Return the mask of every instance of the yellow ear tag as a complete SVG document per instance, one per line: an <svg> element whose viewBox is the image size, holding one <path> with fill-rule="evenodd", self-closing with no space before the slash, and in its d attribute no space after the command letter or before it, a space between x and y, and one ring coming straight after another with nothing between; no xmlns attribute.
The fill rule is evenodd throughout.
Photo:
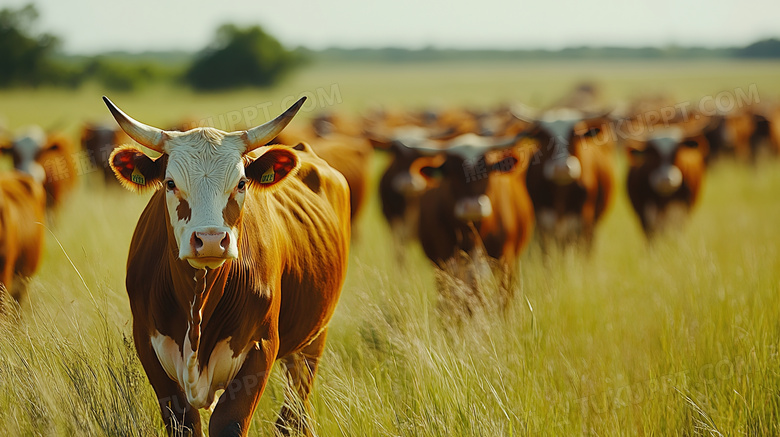
<svg viewBox="0 0 780 437"><path fill-rule="evenodd" d="M266 184L273 183L275 179L275 173L273 169L273 167L271 167L263 174L262 175L260 181L262 184Z"/></svg>
<svg viewBox="0 0 780 437"><path fill-rule="evenodd" d="M135 167L131 175L131 181L136 184L141 185L145 185L145 178L143 174L139 171L138 167Z"/></svg>

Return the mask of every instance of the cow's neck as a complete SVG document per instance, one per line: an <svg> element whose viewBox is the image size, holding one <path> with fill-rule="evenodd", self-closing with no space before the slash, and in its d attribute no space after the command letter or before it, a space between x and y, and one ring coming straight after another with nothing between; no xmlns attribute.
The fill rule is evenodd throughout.
<svg viewBox="0 0 780 437"><path fill-rule="evenodd" d="M172 253L169 260L171 269L175 298L177 302L187 316L188 324L188 333L193 350L197 350L202 326L207 326L224 293L231 261L227 261L220 267L214 270L192 268L186 261L178 259Z"/></svg>

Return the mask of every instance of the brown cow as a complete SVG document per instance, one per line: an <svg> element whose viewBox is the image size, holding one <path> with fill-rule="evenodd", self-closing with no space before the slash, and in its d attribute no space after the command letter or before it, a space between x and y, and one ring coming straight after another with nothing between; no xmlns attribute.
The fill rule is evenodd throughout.
<svg viewBox="0 0 780 437"><path fill-rule="evenodd" d="M535 209L537 225L543 247L547 247L551 243L563 244L577 242L589 249L593 239L595 227L610 203L613 189L613 145L607 120L601 115L589 114L571 108L558 108L546 111L537 119L531 120L532 124L526 135L537 142L538 151L529 166L526 177L527 187Z"/></svg>
<svg viewBox="0 0 780 437"><path fill-rule="evenodd" d="M755 163L759 154L766 150L775 155L779 152L777 146L773 144L770 122L770 111L763 107L753 106L748 106L731 112L725 115L725 137L732 147L737 158L743 161Z"/></svg>
<svg viewBox="0 0 780 437"><path fill-rule="evenodd" d="M362 124L359 120L351 118L341 113L334 111L320 113L311 119L310 123L317 136L322 137L326 137L336 133L353 137L360 137L363 133L363 129Z"/></svg>
<svg viewBox="0 0 780 437"><path fill-rule="evenodd" d="M707 141L701 130L682 125L675 125L667 128L656 129L643 141L639 141L630 148L630 165L627 181L627 189L631 204L638 217L645 233L648 238L669 227L679 226L698 199L706 167L703 151L707 149Z"/></svg>
<svg viewBox="0 0 780 437"><path fill-rule="evenodd" d="M420 173L420 164L419 159L423 157L415 147L428 143L429 130L414 126L407 126L393 129L392 134L385 138L371 138L372 143L376 149L385 151L391 154L391 159L390 163L382 175L379 182L379 192L382 214L390 227L394 240L394 244L397 258L402 261L405 256L405 245L417 236L417 231L420 197L429 187L429 182ZM417 168L412 167L417 162Z"/></svg>
<svg viewBox="0 0 780 437"><path fill-rule="evenodd" d="M347 135L337 131L316 133L313 126L284 131L269 143L274 144L296 144L300 142L308 142L317 155L323 159L331 166L343 174L347 181L350 191L350 216L354 224L364 204L373 153L372 145L364 138Z"/></svg>
<svg viewBox="0 0 780 437"><path fill-rule="evenodd" d="M54 134L46 134L39 126L32 126L25 129L15 137L8 152L12 153L14 165L16 169L29 174L36 180L43 184L46 195L46 203L48 208L57 208L61 206L75 187L78 177L71 144L69 140L62 135Z"/></svg>
<svg viewBox="0 0 780 437"><path fill-rule="evenodd" d="M424 193L420 201L418 236L427 257L443 270L449 270L448 265L462 253L472 256L482 248L489 257L499 260L504 274L502 281L510 294L516 261L532 235L534 223L533 207L522 177L516 173L524 173L527 162L514 154L505 155L498 159L492 158L496 153L515 145L513 140L507 141L467 134L456 138L445 147L444 162L436 168L428 167L423 169L424 173L437 172L440 176L439 184ZM472 288L476 286L473 262L468 264L465 272L453 272ZM427 154L440 154L441 150L419 147L420 151Z"/></svg>
<svg viewBox="0 0 780 437"><path fill-rule="evenodd" d="M772 144L775 150L780 154L780 104L776 104L774 108L769 112L769 118L770 136Z"/></svg>
<svg viewBox="0 0 780 437"><path fill-rule="evenodd" d="M26 292L26 280L35 273L39 264L43 243L45 200L45 194L41 185L30 176L21 172L0 173L0 244L0 284L19 302ZM0 302L0 312L4 309Z"/></svg>
<svg viewBox="0 0 780 437"><path fill-rule="evenodd" d="M122 129L137 142L163 155L154 160L141 150L129 145L116 149L111 158L111 165L121 183L132 190L156 189L139 221L130 245L126 283L133 319L134 342L141 362L159 400L162 416L170 434L175 433L174 423L178 423L201 436L200 408L214 407L209 426L209 436L246 436L254 410L263 392L275 360L283 361L290 383L308 410L308 398L325 342L327 326L335 308L345 276L350 233L348 186L343 176L318 157L308 145L262 147L279 133L303 105L303 98L275 120L249 130L229 133L213 128L199 128L185 132L163 131L133 120L103 98ZM277 426L280 432L311 430L309 418L299 416L298 409L284 405ZM226 389L218 399L216 390Z"/></svg>
<svg viewBox="0 0 780 437"><path fill-rule="evenodd" d="M122 130L112 126L88 123L83 127L81 137L81 144L88 157L92 167L103 174L106 183L115 183L116 179L109 165L109 158L113 150L118 146L130 142Z"/></svg>

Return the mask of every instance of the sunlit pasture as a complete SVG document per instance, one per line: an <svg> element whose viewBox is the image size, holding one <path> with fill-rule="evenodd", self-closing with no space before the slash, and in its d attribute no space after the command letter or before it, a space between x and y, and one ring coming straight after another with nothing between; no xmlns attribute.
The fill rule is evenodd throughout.
<svg viewBox="0 0 780 437"><path fill-rule="evenodd" d="M334 316L313 397L317 434L323 436L703 435L779 435L780 429L780 160L765 160L753 166L730 161L719 162L707 173L702 200L684 230L648 245L629 206L624 187L625 161L618 156L618 190L589 257L575 252L557 253L546 259L533 243L521 258L519 289L506 312L487 310L464 320L446 312L434 285L434 270L417 245L409 245L405 263L398 262L375 196L371 197L360 218L341 301ZM6 318L0 328L0 427L11 435L164 436L155 397L132 347L130 311L124 287L126 253L135 223L149 197L104 184L97 173L83 174L76 194L48 223L44 259L17 318ZM152 87L133 94L108 94L124 110L141 121L165 127L185 119L206 120L223 129L265 122L302 94L311 97L303 118L325 109L353 113L380 104L410 108L456 104L485 108L506 101L522 101L534 107L550 103L584 78L601 83L607 104L654 92L667 92L680 102L754 86L762 100L780 97L780 63L706 61L698 62L549 62L538 64L492 63L487 64L311 65L272 90L255 89L199 95L185 89ZM61 127L77 142L80 126L86 120L109 120L100 89L93 85L77 90L0 90L0 117L11 130L29 123ZM250 435L269 436L285 394L281 373L275 372L255 414ZM379 153L372 171L374 185L388 159Z"/></svg>

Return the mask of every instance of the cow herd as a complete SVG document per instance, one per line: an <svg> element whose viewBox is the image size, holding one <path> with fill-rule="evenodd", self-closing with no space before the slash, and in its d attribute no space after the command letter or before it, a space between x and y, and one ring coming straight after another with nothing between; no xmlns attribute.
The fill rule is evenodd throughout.
<svg viewBox="0 0 780 437"><path fill-rule="evenodd" d="M279 361L305 407L346 272L350 240L359 237L353 230L370 193L371 171L378 154L388 162L377 184L381 209L393 236L392 254L403 265L408 246L418 241L432 265L474 288L478 272L473 264L452 261L483 252L499 267L501 282L509 292L518 273L517 262L533 237L545 252L569 248L589 254L599 223L614 201L616 184L625 184L631 205L648 240L683 224L697 201L709 164L722 159L752 160L780 152L780 108L755 104L724 113L679 112L650 124L642 114L654 109L652 100L637 102L626 110L595 106L587 86L542 111L519 105L506 105L489 110L456 107L437 110L370 110L358 118L332 111L288 127L304 99L264 125L233 132L204 127L163 130L137 121L103 98L119 127L89 124L82 129L81 144L92 168L102 169L106 183L117 181L128 190L154 192L136 226L128 256L126 285L133 317L133 335L137 354L159 401L161 414L171 434L180 426L201 435L200 408L212 408L210 435L245 435L274 363ZM21 300L27 280L39 266L46 222L52 220L77 183L76 154L66 136L31 127L4 134L0 144L15 170L0 173L0 280L7 296ZM308 431L311 425L298 407L284 405L276 425L279 432ZM624 175L617 172L620 153L629 162Z"/></svg>

